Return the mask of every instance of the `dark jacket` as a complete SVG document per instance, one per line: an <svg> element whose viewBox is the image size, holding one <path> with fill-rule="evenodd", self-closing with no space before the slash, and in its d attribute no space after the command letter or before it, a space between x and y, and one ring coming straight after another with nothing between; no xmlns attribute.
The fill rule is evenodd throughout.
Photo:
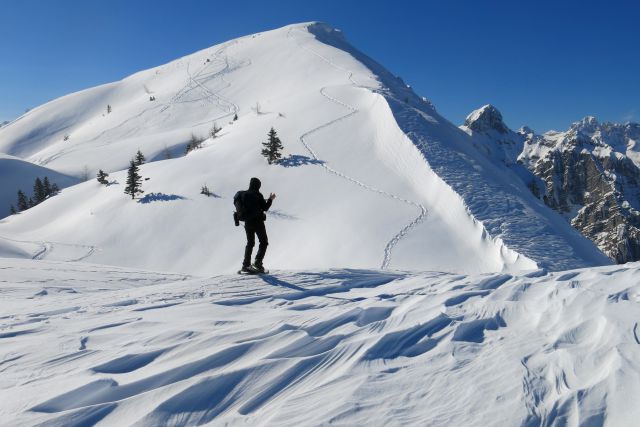
<svg viewBox="0 0 640 427"><path fill-rule="evenodd" d="M249 188L243 195L244 217L245 222L249 222L264 221L266 218L265 212L271 207L272 200L265 200L264 196L259 191L261 184L260 180L257 178L251 178Z"/></svg>

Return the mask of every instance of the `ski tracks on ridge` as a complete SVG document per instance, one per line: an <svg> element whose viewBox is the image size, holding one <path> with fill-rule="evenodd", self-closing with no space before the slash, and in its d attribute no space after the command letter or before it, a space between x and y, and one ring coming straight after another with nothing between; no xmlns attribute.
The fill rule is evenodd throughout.
<svg viewBox="0 0 640 427"><path fill-rule="evenodd" d="M106 135L108 139L97 146L99 147L106 146L113 142L107 135L122 128L133 121L155 111L159 114L172 114L166 111L176 104L204 101L217 106L223 114L205 122L193 124L195 126L217 121L236 114L239 110L238 105L222 96L220 92L229 87L231 83L224 79L224 76L233 70L251 65L251 61L247 59L232 63L226 55L223 56L223 52L238 41L234 41L224 45L212 54L212 61L206 63L194 73L190 73L190 61L187 61L186 72L188 79L185 85L172 96L167 103L151 106L125 119L116 125L102 131L94 137L68 148L63 149L54 154L36 161L39 165L46 165L58 159L81 149L83 143L97 141ZM204 84L218 77L225 85L217 91L213 91ZM199 90L203 96L195 99L183 99L194 90ZM140 130L139 125L128 130L125 134L119 137L130 137ZM212 73L205 72L214 65L222 65L222 68Z"/></svg>
<svg viewBox="0 0 640 427"><path fill-rule="evenodd" d="M331 167L325 161L319 164L328 172L352 183L359 186L364 189L401 202L419 209L420 211L419 215L406 225L387 242L384 249L384 254L381 269L387 269L391 261L393 249L409 232L413 228L423 221L428 212L424 205L404 198L395 194L376 188ZM320 88L320 94L330 101L350 111L344 115L313 128L299 136L299 140L314 160L320 160L313 149L306 140L310 136L346 119L350 118L359 112L358 108L337 99L327 94L327 86ZM294 39L295 43L301 48L317 56L334 68L348 73L348 79L354 87L365 88L357 83L353 78L353 72L345 69L332 62L331 60L304 46ZM290 29L286 36L292 38Z"/></svg>

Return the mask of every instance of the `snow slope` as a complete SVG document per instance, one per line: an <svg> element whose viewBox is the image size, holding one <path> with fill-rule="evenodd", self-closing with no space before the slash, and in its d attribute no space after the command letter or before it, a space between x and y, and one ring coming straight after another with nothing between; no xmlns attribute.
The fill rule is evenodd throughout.
<svg viewBox="0 0 640 427"><path fill-rule="evenodd" d="M370 270L284 271L261 277L226 275L199 277L79 263L0 259L2 306L0 322L0 418L9 425L199 425L210 422L214 425L435 425L495 426L512 425L636 425L640 409L635 403L640 396L639 265L612 266L553 273L541 269L523 275L491 274L465 276L439 272L406 273Z"/></svg>
<svg viewBox="0 0 640 427"><path fill-rule="evenodd" d="M10 214L10 205L16 206L17 202L17 190L22 190L30 198L33 194L33 186L36 178L44 179L44 177L48 177L51 183L55 183L61 188L76 184L78 179L60 173L51 169L28 162L16 157L0 153L0 187L0 217L4 217Z"/></svg>
<svg viewBox="0 0 640 427"><path fill-rule="evenodd" d="M429 269L470 273L545 268L558 269L610 263L595 247L528 194L526 187L471 148L469 136L438 115L430 103L414 94L402 81L349 45L338 31L323 24L307 23L240 38L131 76L121 81L72 94L36 108L0 130L0 150L69 174L79 174L82 168L109 170L115 183L105 188L92 181L67 189L44 205L0 222L0 236L40 247L48 242L63 242L79 249L67 259L85 258L91 262L202 274L234 271L239 265L243 243L243 232L231 226L232 194L246 186L251 175L262 178L264 191L279 194L268 220L271 243L266 262L284 269L345 267L365 268ZM124 169L138 148L153 162L143 166L145 197L135 202L123 195ZM275 127L285 146L287 159L280 165L270 167L260 155L260 144L271 126ZM178 156L192 134L205 135L214 123L224 127L218 138L205 140L204 148L182 157L163 160L165 151ZM54 247L39 256L45 259L64 259ZM204 183L220 197L206 198L198 193Z"/></svg>

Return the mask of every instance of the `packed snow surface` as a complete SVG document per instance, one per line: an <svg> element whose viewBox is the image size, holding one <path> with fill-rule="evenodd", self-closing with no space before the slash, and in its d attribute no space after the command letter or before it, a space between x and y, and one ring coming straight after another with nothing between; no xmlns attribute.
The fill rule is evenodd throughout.
<svg viewBox="0 0 640 427"><path fill-rule="evenodd" d="M408 273L373 270L280 271L264 276L223 275L200 277L80 263L0 259L1 282L0 355L0 417L6 425L198 425L317 425L333 423L343 425L453 425L476 426L533 425L634 425L640 415L640 329L640 263L553 273L541 270L519 275L501 274L461 275L439 272Z"/></svg>
<svg viewBox="0 0 640 427"><path fill-rule="evenodd" d="M226 42L112 83L65 96L36 108L0 130L0 151L66 174L80 176L86 167L93 176L99 168L110 173L110 186L99 185L94 179L64 190L35 208L0 221L0 253L51 260L78 260L137 268L198 274L231 273L240 266L245 234L232 223L232 196L255 176L263 181L263 192L278 195L266 222L271 241L265 263L283 269L367 268L433 270L466 273L529 270L541 267L556 270L609 263L604 254L533 197L518 177L485 159L472 146L470 137L438 114L430 103L412 92L403 82L347 43L339 31L321 23L298 24ZM144 194L135 201L123 193L125 169L139 148L150 162L141 167ZM270 166L259 153L269 128L275 127L285 147L283 163ZM201 149L183 155L192 134L205 138L214 124L223 128L216 138L206 138ZM215 194L208 198L198 193L204 184Z"/></svg>

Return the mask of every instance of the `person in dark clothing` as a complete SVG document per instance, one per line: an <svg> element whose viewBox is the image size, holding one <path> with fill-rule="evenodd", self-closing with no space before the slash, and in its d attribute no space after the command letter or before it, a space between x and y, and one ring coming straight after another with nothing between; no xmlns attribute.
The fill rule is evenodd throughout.
<svg viewBox="0 0 640 427"><path fill-rule="evenodd" d="M271 207L273 201L277 196L272 192L267 200L266 200L259 190L261 186L260 179L253 177L250 181L249 189L243 195L244 218L247 241L242 268L242 270L247 271L255 270L264 272L263 261L268 244L268 237L266 231L265 224L266 216L265 212ZM255 242L256 234L259 241L259 245L253 266L251 264L251 257Z"/></svg>

